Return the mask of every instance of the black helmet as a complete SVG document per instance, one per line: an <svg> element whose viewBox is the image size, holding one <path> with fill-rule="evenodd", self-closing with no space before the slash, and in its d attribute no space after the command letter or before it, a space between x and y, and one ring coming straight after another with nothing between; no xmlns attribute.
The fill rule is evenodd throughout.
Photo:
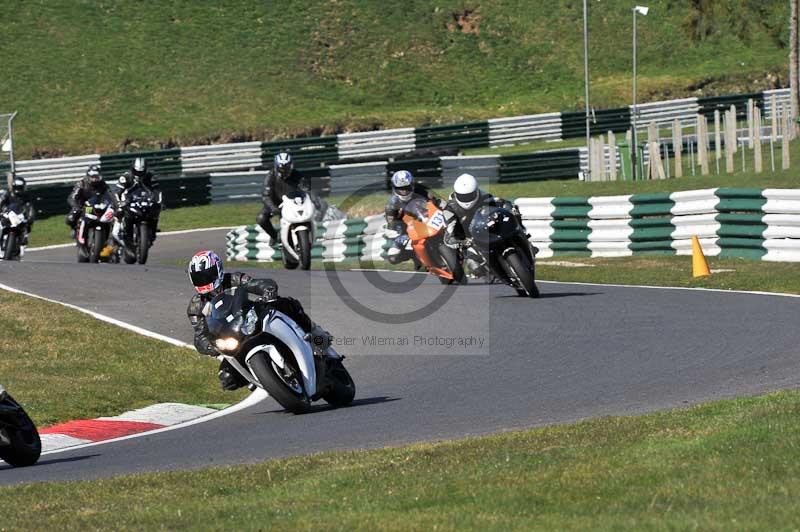
<svg viewBox="0 0 800 532"><path fill-rule="evenodd" d="M26 192L26 182L24 178L16 175L12 174L12 192L15 194L22 194Z"/></svg>
<svg viewBox="0 0 800 532"><path fill-rule="evenodd" d="M142 157L135 158L131 167L131 175L135 180L139 180L145 182L148 171L148 167L146 159Z"/></svg>
<svg viewBox="0 0 800 532"><path fill-rule="evenodd" d="M104 181L99 166L95 165L91 165L87 170L85 179L91 187L96 189L99 188Z"/></svg>
<svg viewBox="0 0 800 532"><path fill-rule="evenodd" d="M290 154L285 152L281 152L276 155L274 159L274 172L281 180L288 180L292 173L294 167L293 160Z"/></svg>

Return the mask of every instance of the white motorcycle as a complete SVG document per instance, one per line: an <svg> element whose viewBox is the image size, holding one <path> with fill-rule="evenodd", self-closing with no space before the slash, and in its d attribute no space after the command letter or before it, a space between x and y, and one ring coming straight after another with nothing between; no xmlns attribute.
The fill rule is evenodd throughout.
<svg viewBox="0 0 800 532"><path fill-rule="evenodd" d="M27 222L24 212L20 205L16 203L11 203L0 215L0 248L3 260L20 260L24 253L26 247L22 244L24 241Z"/></svg>
<svg viewBox="0 0 800 532"><path fill-rule="evenodd" d="M328 347L323 354L316 354L302 329L290 317L263 301L251 301L246 290L233 288L225 291L211 301L204 311L209 331L214 339L215 347L221 354L217 358L226 361L248 381L251 389L262 388L286 409L296 414L306 413L310 410L312 401L323 399L332 406L337 407L349 405L355 396L355 384L342 362L343 358L332 347Z"/></svg>
<svg viewBox="0 0 800 532"><path fill-rule="evenodd" d="M299 191L289 196L284 194L280 207L281 211L280 232L282 247L282 259L284 266L288 269L295 269L299 264L302 270L309 270L311 262L311 248L315 239L314 220L316 208L309 194L305 192Z"/></svg>

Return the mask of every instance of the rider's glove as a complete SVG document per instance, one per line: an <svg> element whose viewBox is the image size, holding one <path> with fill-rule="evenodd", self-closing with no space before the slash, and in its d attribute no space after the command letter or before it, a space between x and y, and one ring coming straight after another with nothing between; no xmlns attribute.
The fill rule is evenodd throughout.
<svg viewBox="0 0 800 532"><path fill-rule="evenodd" d="M331 345L333 338L330 333L318 325L315 324L310 332L307 333L303 338L311 343L315 354L322 354Z"/></svg>

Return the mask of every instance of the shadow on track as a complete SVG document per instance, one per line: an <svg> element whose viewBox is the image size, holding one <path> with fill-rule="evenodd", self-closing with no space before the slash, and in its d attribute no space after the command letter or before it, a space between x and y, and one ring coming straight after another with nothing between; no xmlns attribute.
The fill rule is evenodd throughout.
<svg viewBox="0 0 800 532"><path fill-rule="evenodd" d="M46 465L51 465L61 463L66 463L80 461L100 456L100 452L95 454L92 454L66 458L40 459L35 465L30 467L38 467ZM8 469L18 469L4 464L0 467L0 471Z"/></svg>
<svg viewBox="0 0 800 532"><path fill-rule="evenodd" d="M325 404L312 405L312 409L305 414L298 414L301 415L306 415L325 412L327 411L344 410L355 407L366 406L391 402L402 400L398 397L374 396L376 397L371 397L356 399L348 406L340 407L335 407ZM260 414L277 414L298 415L281 408L257 413Z"/></svg>
<svg viewBox="0 0 800 532"><path fill-rule="evenodd" d="M576 296L586 296L601 295L603 292L540 292L538 299L562 298ZM529 298L521 297L515 294L508 294L495 296L498 299L518 299L523 301Z"/></svg>

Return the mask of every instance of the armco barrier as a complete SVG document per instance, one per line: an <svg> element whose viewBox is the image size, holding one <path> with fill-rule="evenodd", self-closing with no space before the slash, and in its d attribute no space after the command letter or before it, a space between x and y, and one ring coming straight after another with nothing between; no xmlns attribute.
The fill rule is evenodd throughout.
<svg viewBox="0 0 800 532"><path fill-rule="evenodd" d="M184 175L196 172L213 172L263 170L271 166L274 155L281 151L290 151L295 157L298 167L324 173L327 166L383 158L388 162L393 157L411 153L518 144L539 140L554 140L583 137L585 133L585 114L581 111L502 118L459 124L437 125L315 137L306 137L267 142L251 142L178 148L147 152L99 155L16 162L18 172L33 184L56 184L74 180L83 175L88 164L100 164L104 176L114 177L128 166L135 156L148 156L157 174ZM747 100L752 98L764 112L765 123L776 115L771 102L774 96L779 107L789 101L789 89L781 89L756 93L714 97L692 98L651 103L619 108L593 111L590 127L592 135L604 134L608 131L623 132L630 129L632 112L638 111L638 124L644 129L651 120L665 126L677 117L684 127L693 127L696 113L710 114L717 110L727 110L732 104L736 105L738 117L745 118ZM5 170L8 163L1 163L0 171Z"/></svg>
<svg viewBox="0 0 800 532"><path fill-rule="evenodd" d="M652 254L691 255L691 236L698 237L706 255L778 261L800 262L800 189L741 189L717 188L669 193L587 197L521 198L516 200L533 243L540 249L539 258L563 255L578 255L608 257ZM360 260L380 261L387 246L382 215L325 223L321 229L313 256L327 261ZM257 226L243 226L228 233L227 258L239 260L278 260L280 256L270 244L268 236Z"/></svg>

